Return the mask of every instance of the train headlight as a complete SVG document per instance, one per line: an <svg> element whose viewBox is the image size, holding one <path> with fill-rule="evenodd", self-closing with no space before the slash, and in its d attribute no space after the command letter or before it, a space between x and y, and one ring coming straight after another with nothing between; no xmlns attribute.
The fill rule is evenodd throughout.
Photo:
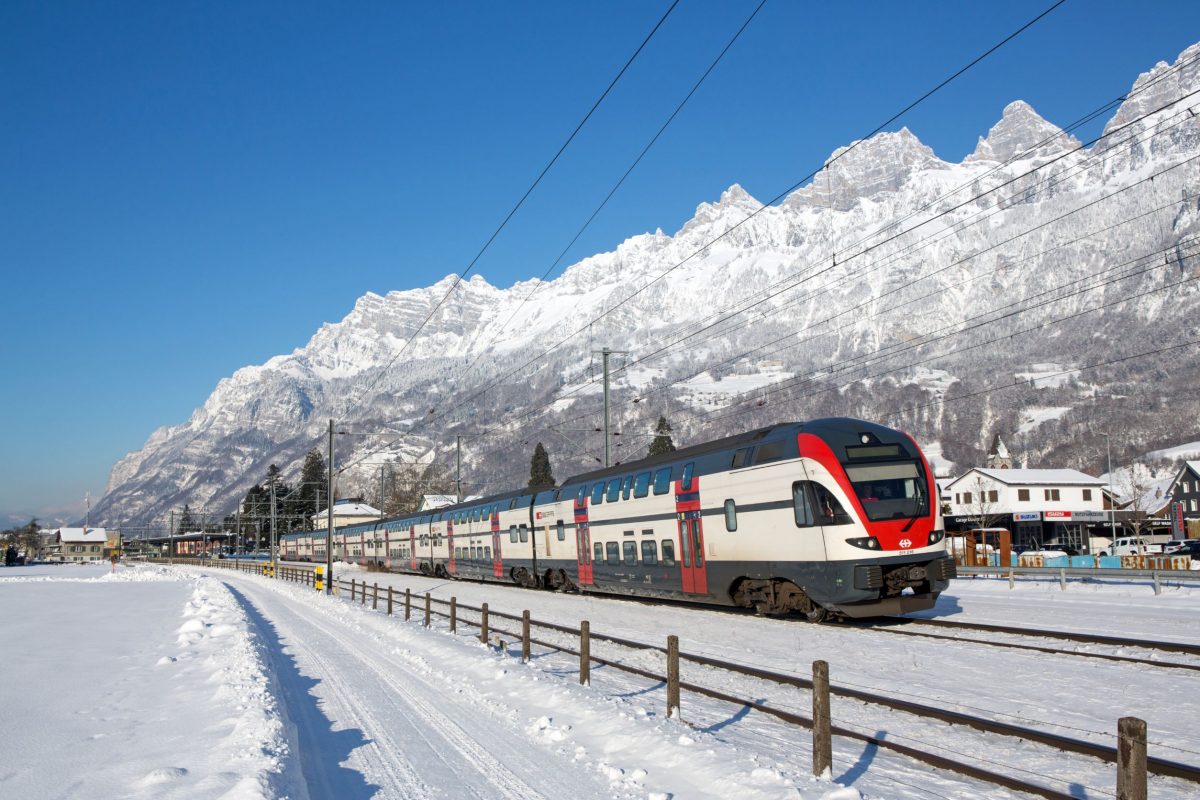
<svg viewBox="0 0 1200 800"><path fill-rule="evenodd" d="M864 549L873 550L880 550L881 546L877 538L873 537L848 538L846 541L850 545Z"/></svg>
<svg viewBox="0 0 1200 800"><path fill-rule="evenodd" d="M945 530L932 530L929 535L928 545L931 546L940 543L945 537Z"/></svg>

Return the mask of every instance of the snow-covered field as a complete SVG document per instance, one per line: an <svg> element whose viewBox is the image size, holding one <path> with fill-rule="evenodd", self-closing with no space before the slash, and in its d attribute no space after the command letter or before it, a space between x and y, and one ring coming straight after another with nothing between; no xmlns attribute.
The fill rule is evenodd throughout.
<svg viewBox="0 0 1200 800"><path fill-rule="evenodd" d="M509 634L504 649L479 644L474 626L450 633L443 619L424 629L419 611L407 625L398 604L394 617L295 585L226 570L147 566L109 571L104 567L11 568L0 571L0 630L7 654L0 664L0 703L12 732L0 762L0 797L691 798L961 798L1014 796L995 786L932 769L886 750L837 737L831 776L812 778L809 732L748 709L683 692L682 720L665 717L665 688L659 683L593 664L591 686L578 685L578 659L535 644L530 664L523 664ZM447 598L573 626L588 618L594 631L661 645L669 633L681 636L681 650L807 677L814 658L830 661L831 682L1112 745L1118 716L1139 715L1150 722L1150 754L1191 764L1200 761L1196 673L905 636L857 627L818 626L684 608L347 570L341 575ZM1159 597L1146 585L1073 585L1064 593L1056 583L958 580L937 611L947 618L1195 642L1200 590L1168 586ZM1113 765L835 697L833 723L1046 785L1077 797L1109 797L1115 776ZM809 693L684 662L682 679L802 714L808 713ZM662 673L660 653L624 650L593 640L593 655ZM1151 797L1194 797L1196 784L1152 777ZM1183 654L1134 654L1186 663Z"/></svg>

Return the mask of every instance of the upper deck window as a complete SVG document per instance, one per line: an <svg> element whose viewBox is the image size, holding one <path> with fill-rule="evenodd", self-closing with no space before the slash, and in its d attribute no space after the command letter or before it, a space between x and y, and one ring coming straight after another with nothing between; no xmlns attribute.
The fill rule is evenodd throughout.
<svg viewBox="0 0 1200 800"><path fill-rule="evenodd" d="M665 467L657 470L654 475L654 484L653 491L655 495L669 494L671 481L671 467Z"/></svg>

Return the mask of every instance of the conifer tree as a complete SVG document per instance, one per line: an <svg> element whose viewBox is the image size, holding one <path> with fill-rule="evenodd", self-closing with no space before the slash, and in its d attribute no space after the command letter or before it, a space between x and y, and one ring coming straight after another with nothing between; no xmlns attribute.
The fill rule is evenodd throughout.
<svg viewBox="0 0 1200 800"><path fill-rule="evenodd" d="M651 457L675 451L676 448L670 435L673 429L667 421L664 416L660 416L655 429L656 436L652 441L648 450L647 456Z"/></svg>
<svg viewBox="0 0 1200 800"><path fill-rule="evenodd" d="M542 443L538 441L531 460L531 471L528 486L535 489L552 487L556 484L552 472L549 457Z"/></svg>

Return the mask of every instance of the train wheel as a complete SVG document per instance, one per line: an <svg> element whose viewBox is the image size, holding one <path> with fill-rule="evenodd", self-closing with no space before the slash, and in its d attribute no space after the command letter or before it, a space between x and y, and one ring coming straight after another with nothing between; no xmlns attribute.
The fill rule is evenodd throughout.
<svg viewBox="0 0 1200 800"><path fill-rule="evenodd" d="M819 606L815 606L811 609L804 612L808 621L815 623L820 623L825 621L828 617L828 610Z"/></svg>

